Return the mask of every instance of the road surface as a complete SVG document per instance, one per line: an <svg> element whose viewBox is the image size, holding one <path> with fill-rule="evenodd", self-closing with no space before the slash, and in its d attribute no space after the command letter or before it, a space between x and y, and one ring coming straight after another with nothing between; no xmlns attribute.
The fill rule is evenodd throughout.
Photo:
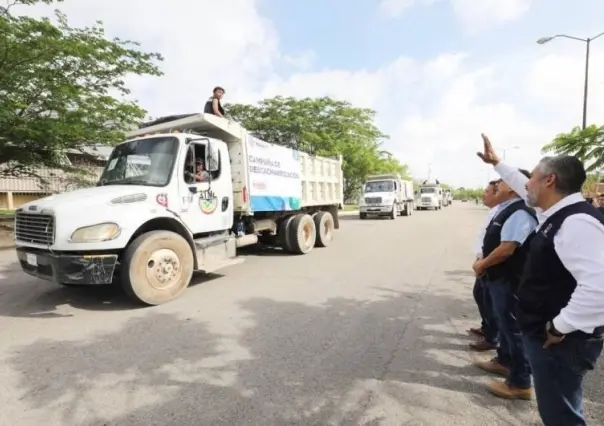
<svg viewBox="0 0 604 426"><path fill-rule="evenodd" d="M539 425L533 402L503 401L490 396L483 387L490 378L471 365L473 354L467 351L467 327L478 324L471 294L471 247L477 226L483 221L485 210L472 204L459 203L441 211L422 211L395 221L346 219L331 248L316 250L306 256L283 256L273 251L248 252L245 262L209 279L199 278L181 299L163 306L138 309L110 288L64 289L27 277L15 269L11 251L0 254L0 425L146 425L318 425ZM592 424L604 424L603 386L602 368L588 379L586 409Z"/></svg>

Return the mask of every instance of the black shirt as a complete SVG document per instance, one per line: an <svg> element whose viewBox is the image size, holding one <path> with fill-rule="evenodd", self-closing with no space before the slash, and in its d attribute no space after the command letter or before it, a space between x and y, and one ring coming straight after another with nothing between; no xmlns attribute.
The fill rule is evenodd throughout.
<svg viewBox="0 0 604 426"><path fill-rule="evenodd" d="M220 113L224 116L225 112L223 108L219 99L213 97L210 97L208 101L206 103L204 109L204 113L216 115L214 111L213 104L213 99L217 99L218 103L218 109Z"/></svg>

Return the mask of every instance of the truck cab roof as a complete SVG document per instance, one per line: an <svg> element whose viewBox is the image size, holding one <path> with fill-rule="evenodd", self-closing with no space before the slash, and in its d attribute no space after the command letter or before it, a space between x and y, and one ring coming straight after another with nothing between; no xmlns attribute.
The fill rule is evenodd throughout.
<svg viewBox="0 0 604 426"><path fill-rule="evenodd" d="M186 114L163 117L159 119L146 123L141 124L140 128L129 132L125 135L128 139L132 139L159 134L182 133L188 133L213 138L220 139L227 143L236 143L241 141L244 137L245 129L237 122L210 114L199 113L201 114Z"/></svg>

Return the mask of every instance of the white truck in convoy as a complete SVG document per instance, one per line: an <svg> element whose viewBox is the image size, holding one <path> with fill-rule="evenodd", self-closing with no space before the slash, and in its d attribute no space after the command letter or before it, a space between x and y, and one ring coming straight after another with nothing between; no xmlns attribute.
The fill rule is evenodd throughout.
<svg viewBox="0 0 604 426"><path fill-rule="evenodd" d="M452 195L451 190L447 189L445 190L443 190L443 206L446 207L450 206L452 203Z"/></svg>
<svg viewBox="0 0 604 426"><path fill-rule="evenodd" d="M15 213L15 237L17 254L22 268L26 273L63 285L98 285L118 282L129 296L138 302L149 305L165 303L179 296L188 287L194 271L211 272L237 262L235 249L262 242L281 247L289 253L306 254L314 247L328 247L339 225L338 210L343 201L342 159L321 158L259 140L235 122L209 114L189 114L156 120L127 135L128 139L114 148L97 186L55 195L23 205Z"/></svg>
<svg viewBox="0 0 604 426"><path fill-rule="evenodd" d="M442 208L443 202L443 197L442 190L440 184L437 180L433 182L426 180L420 185L419 190L419 195L417 209L420 210L429 210L427 209L439 210Z"/></svg>
<svg viewBox="0 0 604 426"><path fill-rule="evenodd" d="M395 220L399 215L410 216L414 209L414 201L413 182L409 180L403 180L399 174L385 174L383 175L376 175L368 177L363 187L363 194L359 201L359 215L360 219L366 219L368 215L374 215L387 216Z"/></svg>

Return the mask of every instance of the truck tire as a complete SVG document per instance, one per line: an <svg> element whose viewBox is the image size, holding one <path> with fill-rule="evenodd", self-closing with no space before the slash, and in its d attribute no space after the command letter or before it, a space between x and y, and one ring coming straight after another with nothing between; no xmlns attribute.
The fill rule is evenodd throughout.
<svg viewBox="0 0 604 426"><path fill-rule="evenodd" d="M289 252L293 251L291 244L290 232L289 231L291 223L295 216L291 215L281 220L278 226L278 245L282 247L285 251Z"/></svg>
<svg viewBox="0 0 604 426"><path fill-rule="evenodd" d="M361 220L365 220L367 218L367 214L365 213L360 213L359 215L359 219Z"/></svg>
<svg viewBox="0 0 604 426"><path fill-rule="evenodd" d="M392 211L389 216L391 220L395 220L397 217L399 213L398 212L398 207L396 203L394 203L392 209Z"/></svg>
<svg viewBox="0 0 604 426"><path fill-rule="evenodd" d="M406 202L404 210L402 211L402 215L405 216L410 216L412 214L411 211L411 206L408 202L407 204Z"/></svg>
<svg viewBox="0 0 604 426"><path fill-rule="evenodd" d="M316 236L315 247L328 247L331 242L333 238L335 226L333 216L328 212L322 211L317 214L313 217L315 225L316 231Z"/></svg>
<svg viewBox="0 0 604 426"><path fill-rule="evenodd" d="M291 247L291 252L295 254L306 254L311 251L315 244L316 240L316 229L314 220L309 214L296 214L288 227L288 231Z"/></svg>
<svg viewBox="0 0 604 426"><path fill-rule="evenodd" d="M177 233L161 230L147 232L135 239L126 249L121 264L121 285L126 294L135 301L147 305L157 305L165 303L177 298L185 291L191 280L194 267L194 261L193 254L188 242Z"/></svg>

